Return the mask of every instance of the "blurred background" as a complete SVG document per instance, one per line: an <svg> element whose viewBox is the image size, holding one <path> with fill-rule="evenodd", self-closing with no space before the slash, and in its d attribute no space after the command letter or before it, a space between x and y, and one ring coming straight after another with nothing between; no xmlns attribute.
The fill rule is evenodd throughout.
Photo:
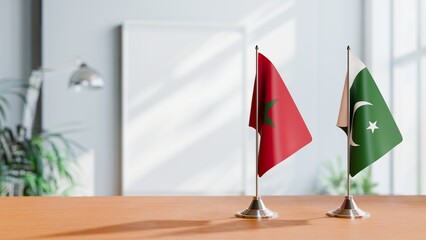
<svg viewBox="0 0 426 240"><path fill-rule="evenodd" d="M390 108L404 138L403 142L352 181L354 192L360 194L426 194L426 165L424 161L426 145L426 128L422 126L426 119L426 2L419 0L324 0L256 0L210 1L182 0L174 1L158 0L0 0L0 76L1 80L28 82L32 71L40 67L59 70L83 58L106 82L102 89L76 92L69 89L70 71L59 71L55 74L42 74L43 83L37 109L33 113L35 117L34 132L44 129L65 139L53 140L42 146L37 134L20 138L16 126L23 122L25 106L33 104L20 100L19 94L4 97L8 103L1 126L3 136L7 127L17 134L14 144L35 146L41 157L26 156L13 166L6 160L7 144L2 149L2 180L7 183L5 169L15 169L11 182L20 182L20 195L253 195L255 177L254 130L248 127L248 118L255 71L255 44L259 45L260 51L271 60L281 74L313 137L311 143L271 170L260 179L260 195L275 195L343 194L344 190L346 162L346 135L336 125L346 69L346 47L350 45L353 53L365 62ZM33 86L23 86L24 101ZM75 131L63 128L76 123L80 126ZM17 166L27 162L29 167L23 172ZM10 189L3 184L3 195L10 195ZM64 192L62 185L67 178L69 186Z"/></svg>

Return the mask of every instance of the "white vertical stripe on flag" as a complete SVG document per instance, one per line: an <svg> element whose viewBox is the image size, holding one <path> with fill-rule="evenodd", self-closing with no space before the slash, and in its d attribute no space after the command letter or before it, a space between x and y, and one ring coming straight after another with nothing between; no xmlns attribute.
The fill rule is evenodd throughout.
<svg viewBox="0 0 426 240"><path fill-rule="evenodd" d="M351 87L353 83L353 82L358 74L360 72L366 67L362 61L355 55L350 52L352 51L349 51L349 79L348 78L348 71L346 74L345 82L341 100L340 108L338 116L337 125L339 127L347 127L348 125L348 111L347 107L348 105L347 101L348 97L347 86L349 80L349 82Z"/></svg>

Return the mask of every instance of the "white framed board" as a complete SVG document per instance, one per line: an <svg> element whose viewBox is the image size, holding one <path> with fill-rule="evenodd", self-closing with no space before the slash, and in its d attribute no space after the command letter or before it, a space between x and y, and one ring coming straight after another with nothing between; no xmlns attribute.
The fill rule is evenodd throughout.
<svg viewBox="0 0 426 240"><path fill-rule="evenodd" d="M131 22L125 22L122 27L122 76L121 95L122 121L121 125L122 137L122 195L235 195L242 194L244 190L245 168L244 154L246 146L244 132L247 127L246 85L247 84L245 47L246 43L244 28L237 26L197 23Z"/></svg>

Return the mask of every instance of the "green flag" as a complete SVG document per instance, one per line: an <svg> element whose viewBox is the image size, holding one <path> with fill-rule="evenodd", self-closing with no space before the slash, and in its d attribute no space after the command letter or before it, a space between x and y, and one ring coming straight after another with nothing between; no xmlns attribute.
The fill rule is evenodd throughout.
<svg viewBox="0 0 426 240"><path fill-rule="evenodd" d="M348 126L347 103L347 83L350 87L350 113L349 117L350 129L349 135L350 153L350 173L353 177L359 172L383 156L402 141L402 136L392 116L392 115L370 73L363 63L349 51L349 74L347 74L340 109L337 125L346 131Z"/></svg>

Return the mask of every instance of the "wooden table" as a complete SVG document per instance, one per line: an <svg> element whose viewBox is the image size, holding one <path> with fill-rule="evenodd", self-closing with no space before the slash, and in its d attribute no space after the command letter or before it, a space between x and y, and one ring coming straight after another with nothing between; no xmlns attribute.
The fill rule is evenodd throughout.
<svg viewBox="0 0 426 240"><path fill-rule="evenodd" d="M260 221L235 218L234 214L238 211L246 208L251 201L251 197L68 197L0 197L1 214L0 239L148 239L157 238L180 239L358 239L387 239L426 239L426 196L356 196L355 199L360 207L371 213L371 218L355 220L332 218L325 216L326 212L339 206L344 197L340 196L291 196L287 197L263 197L264 202L269 208L278 212L279 218Z"/></svg>

